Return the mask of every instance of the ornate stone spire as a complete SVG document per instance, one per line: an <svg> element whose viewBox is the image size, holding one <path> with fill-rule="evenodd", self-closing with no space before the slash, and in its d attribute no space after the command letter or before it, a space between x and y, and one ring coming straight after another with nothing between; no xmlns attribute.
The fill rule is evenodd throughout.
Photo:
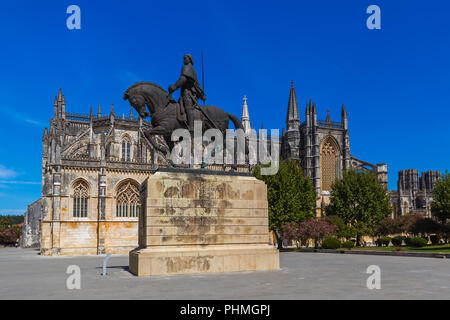
<svg viewBox="0 0 450 320"><path fill-rule="evenodd" d="M59 88L58 98L58 102L62 102L62 90L63 89Z"/></svg>
<svg viewBox="0 0 450 320"><path fill-rule="evenodd" d="M133 111L132 107L130 107L130 112L129 117L132 121L133 119Z"/></svg>
<svg viewBox="0 0 450 320"><path fill-rule="evenodd" d="M289 99L287 115L286 121L287 131L294 130L299 130L300 123L300 119L298 109L296 94L294 86L294 81L291 81L291 85Z"/></svg>
<svg viewBox="0 0 450 320"><path fill-rule="evenodd" d="M54 118L57 118L58 116L58 105L57 96L55 96L54 103Z"/></svg>
<svg viewBox="0 0 450 320"><path fill-rule="evenodd" d="M66 105L64 93L62 96L61 109L61 114L62 118L66 119L65 118L66 116L65 107Z"/></svg>
<svg viewBox="0 0 450 320"><path fill-rule="evenodd" d="M102 113L101 112L101 106L99 103L98 110L98 115L97 113L98 117L101 117Z"/></svg>
<svg viewBox="0 0 450 320"><path fill-rule="evenodd" d="M114 124L115 115L114 112L114 106L115 105L111 104L111 109L109 117L112 124Z"/></svg>
<svg viewBox="0 0 450 320"><path fill-rule="evenodd" d="M348 128L348 118L345 106L344 105L343 103L342 105L341 118L341 122L345 130L349 129Z"/></svg>
<svg viewBox="0 0 450 320"><path fill-rule="evenodd" d="M326 122L331 123L330 111L331 110L327 109L327 113Z"/></svg>
<svg viewBox="0 0 450 320"><path fill-rule="evenodd" d="M43 141L46 141L47 140L49 136L48 132L48 128L46 127L45 126L43 137Z"/></svg>
<svg viewBox="0 0 450 320"><path fill-rule="evenodd" d="M244 94L243 102L244 100L243 107L241 120L244 130L244 132L247 133L249 132L251 128L250 123L248 108L247 102L247 98Z"/></svg>
<svg viewBox="0 0 450 320"><path fill-rule="evenodd" d="M342 105L341 118L343 119L347 119L347 114L346 109L344 103Z"/></svg>

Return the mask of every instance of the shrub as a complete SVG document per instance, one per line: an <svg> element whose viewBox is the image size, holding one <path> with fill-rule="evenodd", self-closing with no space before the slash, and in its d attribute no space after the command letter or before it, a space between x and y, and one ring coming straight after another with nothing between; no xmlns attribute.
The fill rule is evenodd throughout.
<svg viewBox="0 0 450 320"><path fill-rule="evenodd" d="M283 233L281 238L283 242L286 241L290 242L291 241L295 242L297 247L298 247L300 242L302 242L301 234L299 232L299 226L294 223L289 223L285 225L283 229Z"/></svg>
<svg viewBox="0 0 450 320"><path fill-rule="evenodd" d="M407 246L411 246L411 239L413 238L409 237L404 237L404 239L403 239L406 245Z"/></svg>
<svg viewBox="0 0 450 320"><path fill-rule="evenodd" d="M414 221L409 227L408 231L414 235L429 235L435 233L439 233L441 230L441 226L438 221L434 218L430 218L426 217L418 216Z"/></svg>
<svg viewBox="0 0 450 320"><path fill-rule="evenodd" d="M410 243L409 245L413 247L422 247L426 245L428 241L426 239L418 237L415 237L410 239Z"/></svg>
<svg viewBox="0 0 450 320"><path fill-rule="evenodd" d="M310 239L314 240L315 247L317 247L319 243L324 237L332 235L337 229L337 227L324 220L316 218L311 220L305 221L300 224L298 231L302 238Z"/></svg>
<svg viewBox="0 0 450 320"><path fill-rule="evenodd" d="M341 246L341 242L336 238L332 237L328 237L324 239L322 244L322 248L327 249L337 249Z"/></svg>
<svg viewBox="0 0 450 320"><path fill-rule="evenodd" d="M450 223L446 223L448 224L442 225L440 235L445 243L449 243L448 242L450 238Z"/></svg>
<svg viewBox="0 0 450 320"><path fill-rule="evenodd" d="M378 246L388 246L390 243L391 242L391 238L389 237L382 237L376 240L377 247Z"/></svg>
<svg viewBox="0 0 450 320"><path fill-rule="evenodd" d="M21 235L22 229L20 226L16 225L6 228L1 228L0 231L0 244L10 245L11 244L15 244L19 239Z"/></svg>
<svg viewBox="0 0 450 320"><path fill-rule="evenodd" d="M382 244L385 246L389 246L390 243L392 239L391 237L384 237L380 238L382 239Z"/></svg>
<svg viewBox="0 0 450 320"><path fill-rule="evenodd" d="M403 241L403 237L401 236L396 236L391 239L393 245L396 246L401 246Z"/></svg>
<svg viewBox="0 0 450 320"><path fill-rule="evenodd" d="M346 241L342 243L342 247L348 249L350 249L354 247L354 241Z"/></svg>
<svg viewBox="0 0 450 320"><path fill-rule="evenodd" d="M391 234L394 234L402 232L402 223L400 220L396 219L389 218L385 218L379 222L375 230L375 234L379 236L387 236Z"/></svg>

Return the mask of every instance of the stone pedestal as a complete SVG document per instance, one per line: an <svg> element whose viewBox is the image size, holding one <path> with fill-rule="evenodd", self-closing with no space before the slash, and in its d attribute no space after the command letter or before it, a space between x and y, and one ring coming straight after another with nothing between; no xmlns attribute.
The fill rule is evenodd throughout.
<svg viewBox="0 0 450 320"><path fill-rule="evenodd" d="M266 185L254 177L229 174L206 174L199 170L195 172L157 172L146 180L141 189L141 210L139 220L139 247L129 253L129 268L132 273L139 276L174 274L269 270L279 269L279 252L269 244L267 193Z"/></svg>

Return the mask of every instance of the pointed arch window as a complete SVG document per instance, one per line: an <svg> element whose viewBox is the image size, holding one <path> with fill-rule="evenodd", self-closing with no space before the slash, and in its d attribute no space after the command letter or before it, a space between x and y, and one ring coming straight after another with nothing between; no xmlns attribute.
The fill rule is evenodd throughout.
<svg viewBox="0 0 450 320"><path fill-rule="evenodd" d="M87 217L88 207L89 189L87 183L81 180L75 183L73 189L73 217Z"/></svg>
<svg viewBox="0 0 450 320"><path fill-rule="evenodd" d="M121 156L122 161L130 161L131 159L130 153L131 147L131 142L128 136L122 140L122 154L121 152L122 158Z"/></svg>
<svg viewBox="0 0 450 320"><path fill-rule="evenodd" d="M327 137L322 144L320 157L321 173L321 191L331 191L331 186L338 176L339 149L337 143L333 137Z"/></svg>
<svg viewBox="0 0 450 320"><path fill-rule="evenodd" d="M116 199L116 217L138 217L140 209L139 194L139 188L137 184L131 181L126 181L119 186L117 190Z"/></svg>

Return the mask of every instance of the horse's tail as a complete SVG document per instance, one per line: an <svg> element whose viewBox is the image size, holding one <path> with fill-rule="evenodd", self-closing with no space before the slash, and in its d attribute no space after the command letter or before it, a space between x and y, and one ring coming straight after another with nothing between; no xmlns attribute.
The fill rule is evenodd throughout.
<svg viewBox="0 0 450 320"><path fill-rule="evenodd" d="M228 113L226 113L229 119L230 120L232 121L235 127L235 129L244 129L242 124L240 120L232 114Z"/></svg>

